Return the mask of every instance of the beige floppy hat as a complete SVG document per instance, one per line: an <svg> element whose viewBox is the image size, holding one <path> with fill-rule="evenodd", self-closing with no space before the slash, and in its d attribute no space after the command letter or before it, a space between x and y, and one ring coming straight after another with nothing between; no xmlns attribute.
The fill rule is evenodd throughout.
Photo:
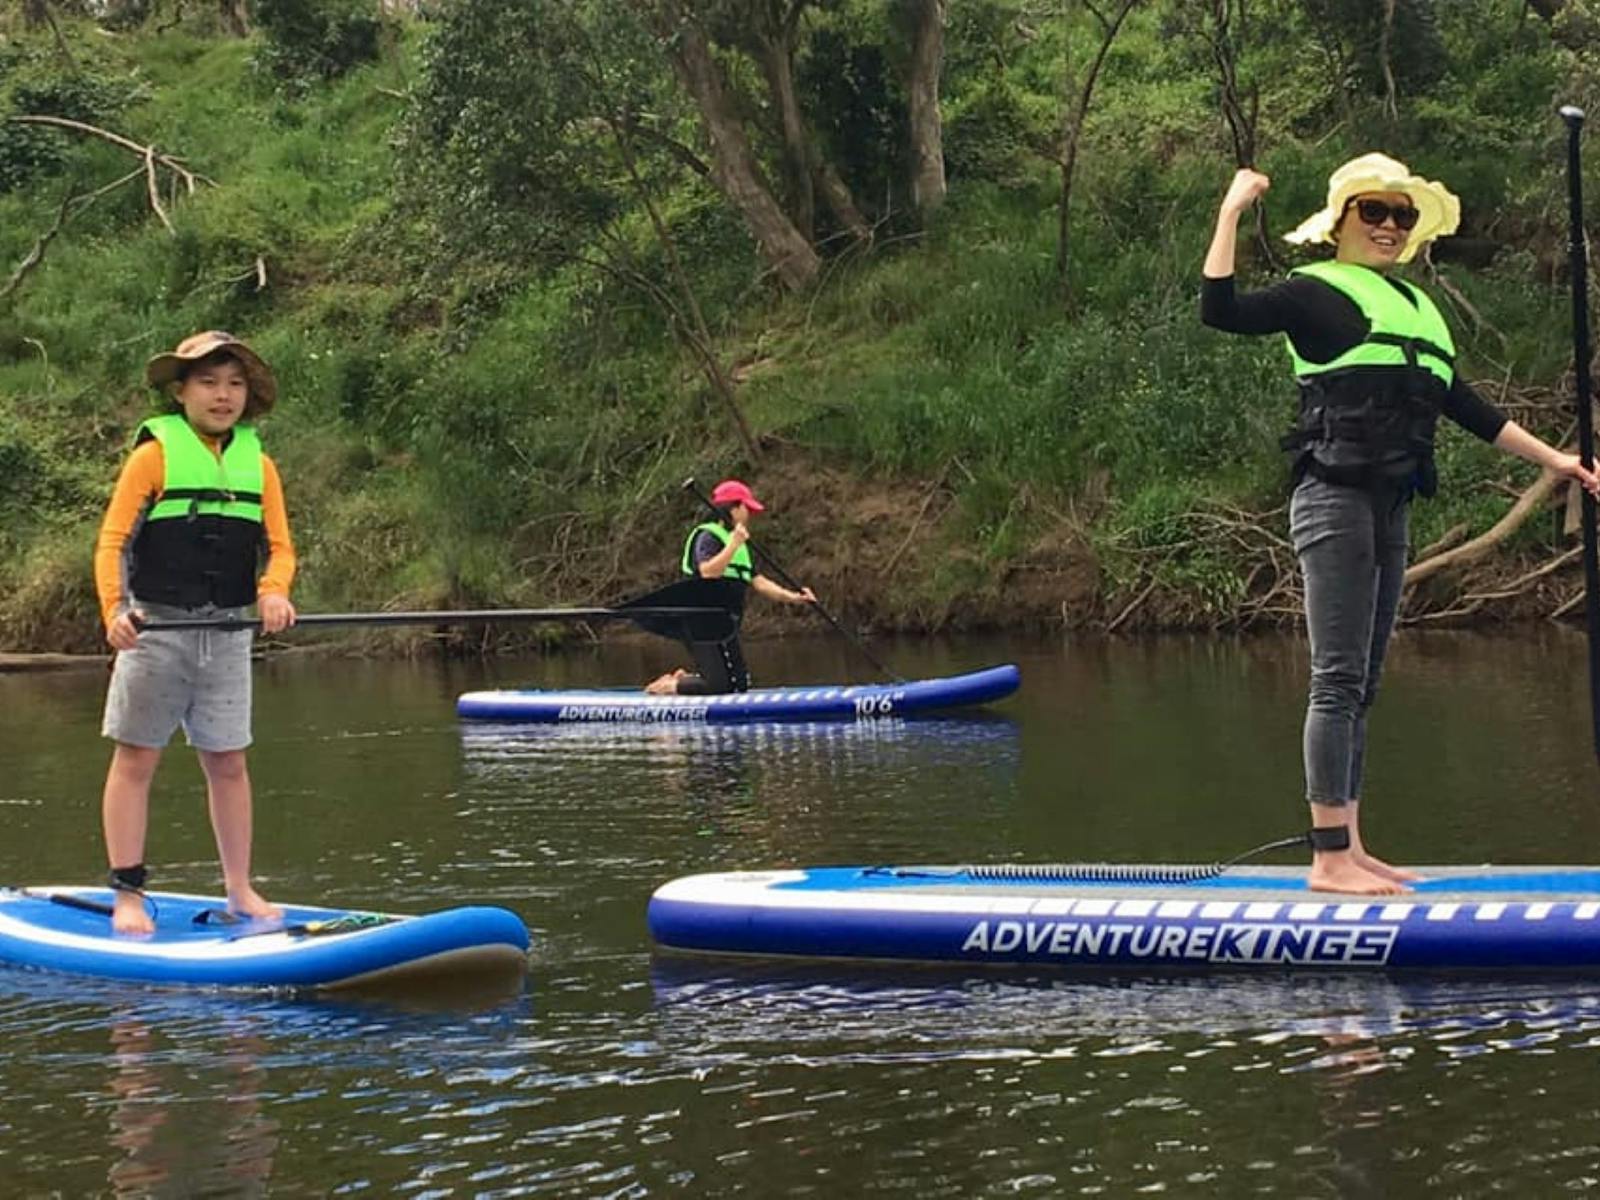
<svg viewBox="0 0 1600 1200"><path fill-rule="evenodd" d="M1329 179L1326 205L1284 236L1284 240L1297 244L1335 241L1335 228L1351 200L1360 195L1378 192L1397 192L1406 194L1419 211L1419 218L1398 258L1399 262L1409 262L1426 242L1454 233L1460 223L1460 204L1458 198L1440 183L1412 174L1404 164L1382 153L1369 153L1348 161L1334 171Z"/></svg>
<svg viewBox="0 0 1600 1200"><path fill-rule="evenodd" d="M244 343L228 332L213 330L192 335L179 343L175 350L152 357L146 366L146 378L152 387L164 388L178 378L184 366L219 351L224 351L236 358L243 366L249 383L249 399L246 410L247 415L256 416L269 411L275 403L277 392L275 377L265 361Z"/></svg>

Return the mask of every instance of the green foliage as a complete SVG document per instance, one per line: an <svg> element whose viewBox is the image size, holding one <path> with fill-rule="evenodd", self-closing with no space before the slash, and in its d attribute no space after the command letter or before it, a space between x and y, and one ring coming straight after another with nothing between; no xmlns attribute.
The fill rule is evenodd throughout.
<svg viewBox="0 0 1600 1200"><path fill-rule="evenodd" d="M1058 173L1052 151L1099 34L1088 6L976 0L949 5L942 97L949 200L914 231L901 224L906 158L905 36L893 5L857 0L808 5L796 45L797 91L819 147L882 226L876 244L837 254L809 295L774 298L738 211L689 164L708 155L699 121L640 5L589 0L452 0L430 21L379 30L367 3L260 4L254 42L198 36L199 19L153 37L148 23L114 40L67 22L79 72L66 71L50 37L0 43L0 101L83 118L180 155L212 184L168 198L175 233L155 222L139 187L105 195L61 232L0 323L0 621L13 645L93 642L87 549L128 430L153 401L139 380L146 357L198 328L224 326L246 336L276 366L283 397L265 436L286 477L309 607L580 597L662 553L661 497L684 472L737 461L724 416L680 342L683 307L660 217L753 422L777 461L813 462L955 495L929 511L942 551L900 566L897 583L945 612L1004 587L1007 570L1077 515L1114 590L1157 584L1209 620L1240 600L1250 564L1209 533L1208 513L1276 508L1285 475L1275 443L1295 404L1280 338L1230 338L1197 323L1197 273L1233 158L1202 6L1171 0L1139 6L1107 58L1083 134L1072 211L1069 296L1055 273ZM1400 1L1389 42L1398 116L1387 113L1379 6L1347 0L1252 0L1231 36L1242 99L1259 107L1258 164L1273 177L1267 220L1273 238L1321 204L1329 169L1348 155L1381 147L1461 193L1468 237L1411 271L1447 307L1469 377L1549 391L1567 366L1558 98L1600 106L1600 26L1592 0L1570 0L1553 22L1510 0ZM82 188L109 182L136 164L121 148L0 125L0 275L25 255L59 208L64 171ZM1461 522L1485 529L1529 470L1452 430L1439 452L1446 493L1415 512L1418 545ZM717 51L758 155L775 179L780 141L737 4L722 4ZM1274 239L1270 264L1245 226L1240 283L1255 287L1302 257ZM1566 423L1554 407L1517 414L1554 439ZM1540 554L1555 534L1540 520L1519 543ZM252 63L289 86L252 86Z"/></svg>
<svg viewBox="0 0 1600 1200"><path fill-rule="evenodd" d="M100 126L114 123L117 117L144 94L140 81L120 74L99 58L81 67L65 70L59 48L0 41L0 194L15 191L41 179L60 174L73 159L75 150L82 145L81 138L56 129L8 122L4 119L15 114L59 117Z"/></svg>
<svg viewBox="0 0 1600 1200"><path fill-rule="evenodd" d="M310 81L334 79L363 64L376 60L381 50L385 24L372 5L361 0L254 0L253 13L263 36L254 59L260 71L283 84L304 88Z"/></svg>

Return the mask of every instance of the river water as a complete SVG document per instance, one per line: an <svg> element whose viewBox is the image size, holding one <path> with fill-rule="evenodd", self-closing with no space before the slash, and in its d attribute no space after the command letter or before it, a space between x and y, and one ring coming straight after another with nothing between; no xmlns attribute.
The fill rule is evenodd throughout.
<svg viewBox="0 0 1600 1200"><path fill-rule="evenodd" d="M686 872L798 864L912 861L1212 861L1304 827L1297 768L1305 654L1292 638L1092 642L996 638L877 646L907 676L1018 661L1024 690L982 718L801 727L475 730L454 720L454 695L475 686L594 684L645 678L669 664L659 649L630 643L543 659L458 663L276 658L256 668L256 863L271 898L403 911L486 900L519 912L536 945L521 993L340 1001L165 991L0 969L0 1194L8 1196L470 1196L1551 1195L1600 1187L1600 983L1576 978L1388 978L1346 974L1098 976L720 964L652 955L643 917L653 887ZM1374 723L1363 823L1378 851L1407 862L1593 862L1600 858L1600 779L1591 745L1582 639L1552 629L1513 637L1402 634ZM93 882L102 870L97 804L107 752L96 732L105 674L0 675L0 883ZM175 748L158 778L150 833L156 887L213 892L216 863L193 754ZM867 677L837 642L789 640L749 648L758 677L800 682Z"/></svg>

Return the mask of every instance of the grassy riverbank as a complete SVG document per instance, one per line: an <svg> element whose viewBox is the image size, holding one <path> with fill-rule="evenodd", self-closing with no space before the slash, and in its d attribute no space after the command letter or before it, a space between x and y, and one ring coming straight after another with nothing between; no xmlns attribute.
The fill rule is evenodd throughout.
<svg viewBox="0 0 1600 1200"><path fill-rule="evenodd" d="M139 382L143 360L196 328L224 327L249 338L279 372L282 400L264 433L287 481L302 569L297 598L305 610L597 602L645 589L670 575L693 510L678 482L746 473L773 507L761 535L780 560L855 622L902 630L1061 622L1074 627L1200 626L1281 620L1283 467L1274 445L1294 403L1280 344L1219 336L1197 323L1198 264L1231 163L1202 68L1152 17L1133 21L1105 68L1075 183L1068 292L1056 277L1057 169L1026 144L1001 154L974 67L951 68L950 198L924 229L887 222L872 247L835 257L810 291L782 296L756 270L745 234L703 188L672 194L670 214L722 357L763 450L748 462L719 404L656 313L630 293L571 268L538 274L443 260L401 184L396 138L421 69L418 26L395 26L377 59L331 82L287 89L262 80L259 41L221 38L199 25L107 35L84 20L63 29L96 122L175 156L204 179L166 195L169 233L137 184L108 193L70 220L0 313L0 650L91 651L99 642L88 565L94 529L129 432L152 401ZM1560 82L1553 70L1438 100L1478 117L1442 140L1422 118L1395 127L1386 144L1463 192L1471 244L1493 243L1489 262L1469 268L1441 251L1437 277L1416 273L1451 310L1469 374L1548 437L1567 427L1551 396L1567 361L1556 130L1513 122ZM1279 231L1318 205L1327 168L1372 140L1290 103L1306 80L1290 75L1269 87L1274 125L1259 162L1274 178L1270 222ZM79 194L139 164L116 145L46 131L66 165L0 193L0 266L22 262L75 186ZM1448 495L1417 510L1419 547L1461 524L1481 533L1532 475L1452 430L1441 454ZM63 75L52 38L13 30L0 49L11 112L27 105L18 85ZM1501 559L1509 576L1563 548L1554 520L1529 522ZM1030 45L1007 86L1043 106L1059 81L1018 82ZM1548 609L1553 592L1489 613Z"/></svg>

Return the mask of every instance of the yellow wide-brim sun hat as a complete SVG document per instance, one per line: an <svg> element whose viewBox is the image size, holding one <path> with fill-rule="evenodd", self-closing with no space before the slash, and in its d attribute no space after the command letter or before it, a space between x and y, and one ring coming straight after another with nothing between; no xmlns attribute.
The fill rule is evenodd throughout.
<svg viewBox="0 0 1600 1200"><path fill-rule="evenodd" d="M1454 233L1460 224L1460 200L1442 184L1413 174L1406 165L1386 155L1374 152L1362 155L1343 164L1330 175L1326 205L1284 236L1284 240L1296 244L1336 241L1336 226L1351 200L1370 193L1397 192L1406 194L1418 210L1419 218L1398 258L1399 263L1409 262L1423 246L1435 239Z"/></svg>

